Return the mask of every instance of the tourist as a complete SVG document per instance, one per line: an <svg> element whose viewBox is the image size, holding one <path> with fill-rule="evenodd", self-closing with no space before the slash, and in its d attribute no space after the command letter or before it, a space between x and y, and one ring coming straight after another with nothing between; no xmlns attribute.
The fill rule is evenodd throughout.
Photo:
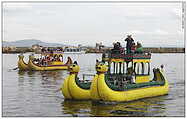
<svg viewBox="0 0 187 119"><path fill-rule="evenodd" d="M114 46L112 50L112 53L121 53L121 49L123 49L121 46L120 42L115 42L117 43L113 43L113 47Z"/></svg>
<svg viewBox="0 0 187 119"><path fill-rule="evenodd" d="M136 49L136 46L134 42L132 43L131 52L134 53Z"/></svg>
<svg viewBox="0 0 187 119"><path fill-rule="evenodd" d="M57 58L57 61L61 61L59 55Z"/></svg>
<svg viewBox="0 0 187 119"><path fill-rule="evenodd" d="M118 44L117 43L113 43L114 47L114 50L118 49Z"/></svg>
<svg viewBox="0 0 187 119"><path fill-rule="evenodd" d="M51 62L51 60L50 56L47 56L47 63Z"/></svg>
<svg viewBox="0 0 187 119"><path fill-rule="evenodd" d="M127 35L127 38L124 40L127 41L126 47L127 53L131 53L131 50L132 44L134 41L132 37L130 36L132 35Z"/></svg>
<svg viewBox="0 0 187 119"><path fill-rule="evenodd" d="M63 56L62 55L60 56L61 60L59 61L63 62Z"/></svg>
<svg viewBox="0 0 187 119"><path fill-rule="evenodd" d="M120 49L121 47L121 46L120 42L115 43L117 44L117 49Z"/></svg>
<svg viewBox="0 0 187 119"><path fill-rule="evenodd" d="M127 67L127 75L126 80L130 83L135 83L135 74L133 70L133 67L129 67L128 69Z"/></svg>
<svg viewBox="0 0 187 119"><path fill-rule="evenodd" d="M44 58L42 58L41 60L41 64L43 67L44 63Z"/></svg>
<svg viewBox="0 0 187 119"><path fill-rule="evenodd" d="M43 62L45 67L46 66L47 66L48 63L46 55Z"/></svg>
<svg viewBox="0 0 187 119"><path fill-rule="evenodd" d="M115 41L114 43L113 41L113 46L114 46L112 50L111 49L112 53L115 53L116 45Z"/></svg>
<svg viewBox="0 0 187 119"><path fill-rule="evenodd" d="M137 44L136 48L135 53L143 53L143 48L141 44L142 43L137 42Z"/></svg>
<svg viewBox="0 0 187 119"><path fill-rule="evenodd" d="M37 64L37 58L34 58L33 61L34 64Z"/></svg>

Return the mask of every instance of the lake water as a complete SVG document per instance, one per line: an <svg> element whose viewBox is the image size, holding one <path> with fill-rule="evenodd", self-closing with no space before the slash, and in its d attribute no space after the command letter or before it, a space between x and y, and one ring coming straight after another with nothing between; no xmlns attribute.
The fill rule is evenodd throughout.
<svg viewBox="0 0 187 119"><path fill-rule="evenodd" d="M10 70L17 67L18 54L3 54L3 62L2 71L3 75L2 84L2 106L3 116L55 116L185 116L185 92L184 94L185 86L185 81L184 62L185 54L180 53L176 54L152 54L152 67L158 67L162 64L164 64L165 73L169 82L170 90L168 95L151 98L148 98L130 102L122 103L108 103L96 104L89 101L66 101L61 93L62 92L54 92L59 88L63 82L65 77L68 75L68 71L37 71L33 72L29 71L25 72L21 72L17 70ZM101 59L101 54L83 54L69 55L65 54L64 60L68 60L65 57L70 56L73 60L77 60L81 68L80 73L80 78L82 73L92 74L96 73L95 70L95 59ZM27 63L29 54L25 54L25 60Z"/></svg>

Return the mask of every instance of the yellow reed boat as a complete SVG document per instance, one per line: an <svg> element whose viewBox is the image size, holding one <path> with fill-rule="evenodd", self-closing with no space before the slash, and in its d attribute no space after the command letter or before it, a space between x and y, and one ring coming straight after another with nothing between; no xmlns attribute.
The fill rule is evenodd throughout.
<svg viewBox="0 0 187 119"><path fill-rule="evenodd" d="M69 66L68 70L70 73L69 75L64 81L61 88L62 94L63 94L65 99L83 100L91 99L90 98L90 88L91 82L84 82L84 80L79 80L78 75L78 71L79 73L80 68L75 61L73 64Z"/></svg>
<svg viewBox="0 0 187 119"><path fill-rule="evenodd" d="M99 100L106 101L112 101L123 102L136 100L144 98L158 96L168 94L169 89L168 82L164 76L162 69L156 68L158 69L153 69L154 76L153 80L150 80L150 62L151 54L147 53L135 54L115 54L109 53L107 54L103 54L102 62L97 62L96 67L98 78L96 78L92 81L91 88L91 98L92 100L101 101Z"/></svg>
<svg viewBox="0 0 187 119"><path fill-rule="evenodd" d="M19 70L26 71L24 70L29 70L28 64L25 63L23 59L24 57L24 55L22 54L17 56L19 57L18 63L18 66Z"/></svg>
<svg viewBox="0 0 187 119"><path fill-rule="evenodd" d="M39 65L33 62L34 61L34 57L35 56L31 55L29 57L29 63L28 64L29 70L41 71L54 70L67 70L68 69L68 65L72 64L72 61L70 57L68 57L68 60L65 64L61 61L54 61L50 62L46 65Z"/></svg>
<svg viewBox="0 0 187 119"><path fill-rule="evenodd" d="M93 80L90 82L86 82L79 80L78 75L79 69L80 69L76 62L69 67L69 76L65 80L61 88L62 93L66 99L70 99L81 100L90 99L93 101L111 101L124 102L136 100L149 97L153 97L168 94L169 88L168 82L164 75L163 66L160 68L154 68L153 71L154 76L152 80L150 78L150 64L151 54L146 52L138 53L132 53L114 52L110 51L109 53L103 53L102 62L96 61L96 69L97 73L94 76Z"/></svg>

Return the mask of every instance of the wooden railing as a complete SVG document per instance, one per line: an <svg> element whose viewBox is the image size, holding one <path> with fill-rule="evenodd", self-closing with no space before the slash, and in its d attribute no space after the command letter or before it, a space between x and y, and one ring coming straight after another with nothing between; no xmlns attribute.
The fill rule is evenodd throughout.
<svg viewBox="0 0 187 119"><path fill-rule="evenodd" d="M107 53L103 53L102 57L105 61L106 58L107 60L111 58L127 59L129 60L130 58L130 60L133 59L151 59L151 53L150 52L136 53L130 53L126 54L122 53L113 53L109 52Z"/></svg>

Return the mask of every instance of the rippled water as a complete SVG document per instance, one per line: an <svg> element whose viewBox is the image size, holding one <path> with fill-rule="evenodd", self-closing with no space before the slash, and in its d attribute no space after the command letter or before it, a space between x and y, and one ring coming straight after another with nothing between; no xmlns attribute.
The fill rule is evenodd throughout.
<svg viewBox="0 0 187 119"><path fill-rule="evenodd" d="M170 91L168 95L151 98L148 98L130 102L122 103L96 103L89 101L70 101L64 100L63 95L59 92L55 92L61 85L64 79L68 75L68 71L49 71L21 72L17 70L10 70L16 67L18 58L17 59L17 54L3 54L3 80L2 84L3 88L2 106L3 116L185 116L184 97L185 99L184 88L185 84L184 79L184 54L152 54L152 67L157 67L164 63L165 68L165 72L170 85ZM73 60L77 60L81 68L80 77L82 73L87 73L91 74L95 73L95 62L96 58L101 60L101 54L78 54L76 55L65 55L65 61L67 56L71 56ZM28 54L26 54L25 61L28 62Z"/></svg>

